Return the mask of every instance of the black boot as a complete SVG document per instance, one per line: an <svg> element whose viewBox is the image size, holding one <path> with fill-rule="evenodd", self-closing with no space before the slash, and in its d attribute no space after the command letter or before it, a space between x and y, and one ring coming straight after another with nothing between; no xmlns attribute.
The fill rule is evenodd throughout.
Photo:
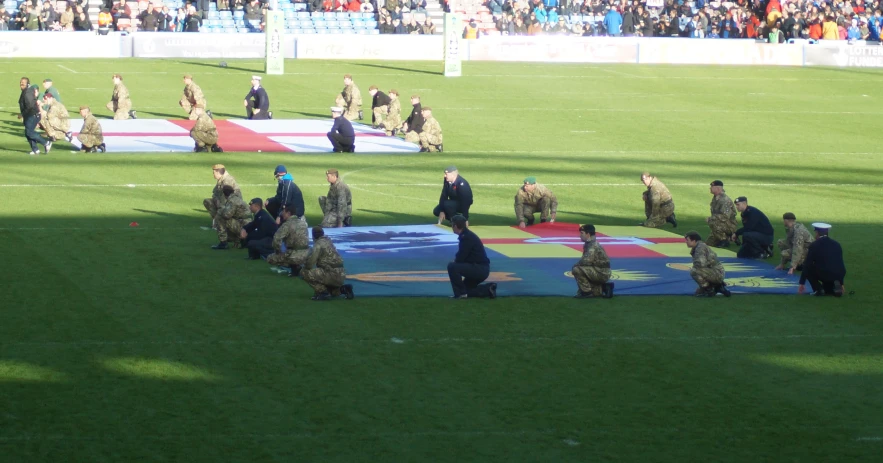
<svg viewBox="0 0 883 463"><path fill-rule="evenodd" d="M363 120L363 112L364 111L360 110L358 112L358 120Z"/></svg>
<svg viewBox="0 0 883 463"><path fill-rule="evenodd" d="M322 292L324 293L318 293L311 297L311 300L318 301L328 301L332 299L331 295L327 292Z"/></svg>
<svg viewBox="0 0 883 463"><path fill-rule="evenodd" d="M223 149L217 144L213 144L215 145L212 145L211 150L212 152L223 153Z"/></svg>
<svg viewBox="0 0 883 463"><path fill-rule="evenodd" d="M833 284L833 296L836 297L842 297L843 291L842 285L840 281L839 280L835 280Z"/></svg>
<svg viewBox="0 0 883 463"><path fill-rule="evenodd" d="M227 242L220 242L216 245L212 246L212 249L217 250L224 250L228 249L228 247Z"/></svg>
<svg viewBox="0 0 883 463"><path fill-rule="evenodd" d="M135 119L137 119L136 111L132 110L130 110L129 113L130 118L134 120Z"/></svg>
<svg viewBox="0 0 883 463"><path fill-rule="evenodd" d="M491 299L495 299L497 295L497 284L495 283L489 283L488 286L489 298Z"/></svg>
<svg viewBox="0 0 883 463"><path fill-rule="evenodd" d="M99 152L104 153L106 152L106 147L105 143L101 143L97 148ZM93 147L93 151L94 153L94 149Z"/></svg>
<svg viewBox="0 0 883 463"><path fill-rule="evenodd" d="M730 297L731 296L731 292L727 289L726 284L727 283L720 283L722 284L716 286L715 288L715 292L720 293L726 297Z"/></svg>
<svg viewBox="0 0 883 463"><path fill-rule="evenodd" d="M615 284L613 282L609 282L604 284L604 287L602 291L602 297L607 298L609 298L608 299L613 297Z"/></svg>
<svg viewBox="0 0 883 463"><path fill-rule="evenodd" d="M346 284L340 288L341 293L344 295L345 299L350 300L354 299L354 294L352 285Z"/></svg>
<svg viewBox="0 0 883 463"><path fill-rule="evenodd" d="M207 110L206 113L210 119L213 119L213 116L211 111L209 110Z"/></svg>
<svg viewBox="0 0 883 463"><path fill-rule="evenodd" d="M674 228L677 228L678 224L675 213L671 213L673 214L667 218L666 221L667 222L672 224Z"/></svg>

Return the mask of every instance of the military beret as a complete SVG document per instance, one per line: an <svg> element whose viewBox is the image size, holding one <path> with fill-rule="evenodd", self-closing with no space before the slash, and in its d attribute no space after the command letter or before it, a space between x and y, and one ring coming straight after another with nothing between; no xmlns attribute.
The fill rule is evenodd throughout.
<svg viewBox="0 0 883 463"><path fill-rule="evenodd" d="M427 106L426 107L422 107L422 111L430 111L431 113L432 109L432 108Z"/></svg>
<svg viewBox="0 0 883 463"><path fill-rule="evenodd" d="M287 168L283 165L277 165L274 171L274 174L282 174L287 173Z"/></svg>
<svg viewBox="0 0 883 463"><path fill-rule="evenodd" d="M262 206L263 204L263 200L260 198L254 198L248 203L251 204L257 204Z"/></svg>
<svg viewBox="0 0 883 463"><path fill-rule="evenodd" d="M123 79L121 75L119 74L115 74L114 73L113 78L119 78L121 80Z"/></svg>
<svg viewBox="0 0 883 463"><path fill-rule="evenodd" d="M369 93L372 90L378 90L378 87L375 85L371 85L369 88Z"/></svg>
<svg viewBox="0 0 883 463"><path fill-rule="evenodd" d="M532 176L531 176L524 178L524 183L527 184L536 184L537 182L536 177Z"/></svg>
<svg viewBox="0 0 883 463"><path fill-rule="evenodd" d="M580 227L580 231L590 234L595 234L596 230L594 225L590 224L585 224Z"/></svg>
<svg viewBox="0 0 883 463"><path fill-rule="evenodd" d="M715 180L709 185L714 186L718 186L723 187L724 185L724 183L720 180Z"/></svg>
<svg viewBox="0 0 883 463"><path fill-rule="evenodd" d="M457 172L458 170L456 166L451 165L445 169L445 173L448 173Z"/></svg>
<svg viewBox="0 0 883 463"><path fill-rule="evenodd" d="M186 74L182 77L185 79L192 79L192 75L188 74Z"/></svg>
<svg viewBox="0 0 883 463"><path fill-rule="evenodd" d="M326 170L326 174L340 175L338 169L335 169L334 168Z"/></svg>
<svg viewBox="0 0 883 463"><path fill-rule="evenodd" d="M52 79L48 79L48 78L43 81L45 83L51 83L53 82Z"/></svg>
<svg viewBox="0 0 883 463"><path fill-rule="evenodd" d="M80 106L79 109L80 111L85 110L90 110L89 106L87 106L83 105L85 106Z"/></svg>
<svg viewBox="0 0 883 463"><path fill-rule="evenodd" d="M216 164L211 168L214 170L225 169L225 166L222 164Z"/></svg>
<svg viewBox="0 0 883 463"><path fill-rule="evenodd" d="M395 89L391 89L389 92L389 94L392 94L399 95L399 92Z"/></svg>
<svg viewBox="0 0 883 463"><path fill-rule="evenodd" d="M789 212L785 212L787 213L783 214L783 219L786 220L796 220L796 216L793 213Z"/></svg>
<svg viewBox="0 0 883 463"><path fill-rule="evenodd" d="M747 202L747 197L743 196L740 196L739 198L738 196L734 202L737 203Z"/></svg>

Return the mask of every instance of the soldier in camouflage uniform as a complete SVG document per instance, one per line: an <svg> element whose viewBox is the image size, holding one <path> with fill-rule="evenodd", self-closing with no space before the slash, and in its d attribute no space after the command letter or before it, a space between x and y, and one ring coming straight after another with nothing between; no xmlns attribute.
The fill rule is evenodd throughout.
<svg viewBox="0 0 883 463"><path fill-rule="evenodd" d="M443 152L443 145L442 130L437 120L433 118L431 107L422 107L422 113L424 120L423 130L419 135L419 143L421 148L420 152Z"/></svg>
<svg viewBox="0 0 883 463"><path fill-rule="evenodd" d="M339 171L336 169L330 169L326 171L326 178L330 185L327 196L320 196L318 199L321 209L324 215L321 227L330 228L347 226L351 226L352 218L352 196L350 190L343 180L339 178Z"/></svg>
<svg viewBox="0 0 883 463"><path fill-rule="evenodd" d="M190 136L195 142L194 152L223 152L222 148L218 145L218 133L215 124L205 111L201 105L196 105L191 112L191 118L196 115L196 122L190 132Z"/></svg>
<svg viewBox="0 0 883 463"><path fill-rule="evenodd" d="M230 186L233 190L233 194L237 196L241 199L242 195L235 178L227 172L224 164L217 164L212 167L213 173L216 183L212 191L212 197L204 199L203 204L205 208L211 215L213 222L213 228L217 228L216 219L218 211L226 199L223 192L224 188Z"/></svg>
<svg viewBox="0 0 883 463"><path fill-rule="evenodd" d="M515 197L515 212L516 218L519 228L523 228L534 224L535 219L534 214L540 211L541 215L541 224L547 221L554 222L557 214L557 199L551 191L542 184L538 184L535 177L531 176L524 179L524 184L518 191Z"/></svg>
<svg viewBox="0 0 883 463"><path fill-rule="evenodd" d="M673 202L671 194L666 186L655 177L651 176L649 172L644 172L641 176L642 181L648 189L643 193L643 198L645 205L645 214L648 219L640 224L645 227L656 228L663 226L666 222L672 223L675 228L677 227L677 222L674 210L675 206Z"/></svg>
<svg viewBox="0 0 883 463"><path fill-rule="evenodd" d="M610 261L605 251L595 239L595 227L590 224L580 226L580 238L584 243L583 255L579 262L572 267L572 274L578 284L578 291L575 298L587 298L603 296L610 299L613 295L614 284L609 281L611 274Z"/></svg>
<svg viewBox="0 0 883 463"><path fill-rule="evenodd" d="M245 203L241 196L236 194L232 186L227 185L223 187L222 191L224 196L224 201L217 211L216 220L219 243L211 248L217 250L228 249L228 242L230 242L234 248L240 247L240 239L242 227L249 222L251 218L251 214L249 206Z"/></svg>
<svg viewBox="0 0 883 463"><path fill-rule="evenodd" d="M359 89L354 83L351 75L345 74L344 79L345 88L337 95L335 102L335 106L343 107L344 111L343 117L350 121L358 120L362 120L362 97Z"/></svg>
<svg viewBox="0 0 883 463"><path fill-rule="evenodd" d="M788 275L794 274L795 270L802 271L802 265L806 258L810 245L814 241L813 237L807 229L800 223L796 221L796 217L793 213L789 212L783 215L783 220L787 231L786 238L777 240L777 245L781 252L781 262L775 269L781 270L788 266Z"/></svg>
<svg viewBox="0 0 883 463"><path fill-rule="evenodd" d="M734 204L726 194L723 188L723 182L719 180L715 180L710 185L710 192L714 195L710 205L711 216L706 219L710 229L710 235L706 238L705 242L708 246L719 247L729 247L731 235L737 230L736 215Z"/></svg>
<svg viewBox="0 0 883 463"><path fill-rule="evenodd" d="M189 114L189 120L197 120L199 114L193 110L196 108L207 108L207 103L200 87L192 81L192 75L186 75L182 78L185 85L183 91L183 95L178 104Z"/></svg>
<svg viewBox="0 0 883 463"><path fill-rule="evenodd" d="M312 231L313 241L313 247L301 273L302 279L314 289L314 296L310 299L318 301L328 300L343 295L348 299L353 299L352 285L344 285L346 274L343 260L330 239L324 235L324 230L320 227L314 227Z"/></svg>
<svg viewBox="0 0 883 463"><path fill-rule="evenodd" d="M84 121L83 126L77 136L78 141L81 143L81 151L88 152L93 152L97 151L106 152L106 146L104 142L102 129L98 121L91 112L89 106L80 106L80 114Z"/></svg>
<svg viewBox="0 0 883 463"><path fill-rule="evenodd" d="M308 224L305 219L293 215L293 207L285 206L280 215L284 221L273 236L273 247L275 252L267 257L267 262L272 265L291 268L291 275L297 275L307 259L309 252Z"/></svg>
<svg viewBox="0 0 883 463"><path fill-rule="evenodd" d="M394 89L389 91L390 103L386 117L380 124L385 131L387 136L392 136L396 134L396 131L400 129L402 124L401 113L401 104L398 95L398 91Z"/></svg>
<svg viewBox="0 0 883 463"><path fill-rule="evenodd" d="M690 271L690 275L699 286L695 292L695 296L702 297L713 297L719 292L728 297L731 295L724 282L725 272L721 263L719 262L716 254L709 246L702 242L701 236L696 231L690 231L685 236L685 242L687 247L691 248L691 254L693 261L693 265Z"/></svg>
<svg viewBox="0 0 883 463"><path fill-rule="evenodd" d="M135 111L131 110L132 105L127 88L123 83L121 75L115 73L113 77L114 88L111 100L106 106L106 108L114 113L114 120L121 120L136 119Z"/></svg>
<svg viewBox="0 0 883 463"><path fill-rule="evenodd" d="M48 137L53 141L55 141L61 138L66 138L69 142L71 139L69 113L63 104L54 99L52 93L46 93L44 99L48 106L48 108L41 122Z"/></svg>

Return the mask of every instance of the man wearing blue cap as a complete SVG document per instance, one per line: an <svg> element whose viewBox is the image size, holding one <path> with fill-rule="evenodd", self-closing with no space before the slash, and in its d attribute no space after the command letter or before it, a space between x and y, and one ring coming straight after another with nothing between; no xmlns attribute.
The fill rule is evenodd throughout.
<svg viewBox="0 0 883 463"><path fill-rule="evenodd" d="M274 169L274 174L278 184L275 197L267 199L266 204L266 209L276 220L276 224L281 224L280 213L283 207L289 207L297 218L303 218L304 212L304 202L302 193L298 186L293 182L293 177L287 172L287 168L283 165L279 165Z"/></svg>
<svg viewBox="0 0 883 463"><path fill-rule="evenodd" d="M438 225L442 224L446 218L449 220L456 215L461 215L466 218L468 225L469 210L473 202L473 196L471 188L467 180L459 176L456 166L450 166L445 169L443 188L438 204L434 209L433 214L438 217Z"/></svg>
<svg viewBox="0 0 883 463"><path fill-rule="evenodd" d="M832 295L836 297L841 297L843 293L843 286L846 270L843 259L842 248L839 243L828 236L831 225L824 223L813 223L816 239L809 247L806 258L803 264L803 269L799 283L798 293L803 294L805 290L805 284L808 280L815 296L821 296Z"/></svg>

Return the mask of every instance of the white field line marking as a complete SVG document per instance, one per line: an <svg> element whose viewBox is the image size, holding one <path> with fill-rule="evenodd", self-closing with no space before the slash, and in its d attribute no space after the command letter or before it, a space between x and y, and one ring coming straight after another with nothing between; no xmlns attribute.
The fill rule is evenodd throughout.
<svg viewBox="0 0 883 463"><path fill-rule="evenodd" d="M332 439L339 440L343 438L386 437L398 438L417 437L486 437L490 436L511 437L518 437L532 435L547 435L556 434L555 430L550 429L546 430L466 430L444 431L412 431L380 432L338 432L334 433L320 432L269 433L265 434L243 433L187 434L139 434L138 438L153 440L180 441L185 440L222 440L226 441L234 439L267 440L306 439ZM53 441L85 441L118 440L126 436L110 434L76 435L54 434L27 434L23 435L0 436L0 442Z"/></svg>
<svg viewBox="0 0 883 463"><path fill-rule="evenodd" d="M412 343L435 344L462 344L466 343L489 344L523 343L528 344L553 343L618 342L630 343L647 342L700 342L807 339L840 339L879 338L883 335L873 334L792 334L790 335L740 335L661 337L625 336L619 337L523 337L480 338L474 337L416 338L338 339L265 339L241 340L198 340L188 339L144 341L133 340L127 341L86 340L78 341L0 341L0 346L9 347L22 347L35 348L105 346L177 345L270 345L268 346L305 344L322 345L347 344L403 344Z"/></svg>
<svg viewBox="0 0 883 463"><path fill-rule="evenodd" d="M596 131L590 131L586 130L580 131L576 130L572 130L571 133L596 133Z"/></svg>
<svg viewBox="0 0 883 463"><path fill-rule="evenodd" d="M883 437L879 437L873 436L875 437L860 437L855 439L856 441L875 442L883 442Z"/></svg>
<svg viewBox="0 0 883 463"><path fill-rule="evenodd" d="M807 152L789 151L676 151L642 150L557 150L537 149L535 150L454 150L445 151L445 153L461 154L466 153L473 154L477 153L484 154L591 154L656 154L660 155L669 154L695 154L718 155L758 155L762 156L777 155L803 155ZM824 155L880 155L882 152L815 152L811 154Z"/></svg>
<svg viewBox="0 0 883 463"><path fill-rule="evenodd" d="M643 79L645 76L629 73L603 67L592 66L588 69L594 69L610 73L619 76L623 76L629 78ZM652 77L654 76L649 76Z"/></svg>
<svg viewBox="0 0 883 463"><path fill-rule="evenodd" d="M65 66L58 64L57 66L62 69L74 74L79 74L78 72Z"/></svg>
<svg viewBox="0 0 883 463"><path fill-rule="evenodd" d="M96 88L76 88L76 90L99 90Z"/></svg>
<svg viewBox="0 0 883 463"><path fill-rule="evenodd" d="M205 188L213 188L214 184L0 184L0 188L133 188L137 187L150 188L188 188L192 187ZM727 184L734 186L749 186L758 187L769 186L781 187L788 186L811 187L861 187L876 188L883 187L883 183L879 184L857 183L741 183L733 182ZM351 188L364 187L440 187L441 183L347 183ZM631 187L640 186L640 183L544 183L547 186L555 186L604 187ZM471 186L490 187L509 187L516 188L520 185L516 182L511 183L472 183ZM666 183L671 186L700 186L707 187L708 183L673 183ZM240 184L240 186L253 187L259 187L276 186L271 184ZM328 184L297 184L301 187L324 187ZM375 191L360 189L371 193ZM383 195L387 193L376 192Z"/></svg>

